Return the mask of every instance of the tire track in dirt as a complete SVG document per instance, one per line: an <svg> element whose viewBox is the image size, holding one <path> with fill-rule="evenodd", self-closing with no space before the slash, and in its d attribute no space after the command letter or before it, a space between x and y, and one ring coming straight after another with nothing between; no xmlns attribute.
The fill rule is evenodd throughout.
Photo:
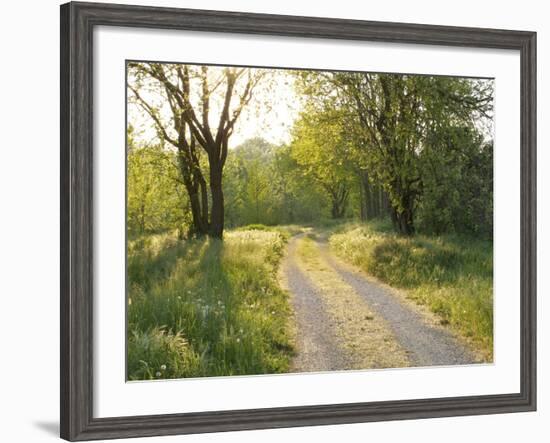
<svg viewBox="0 0 550 443"><path fill-rule="evenodd" d="M385 321L380 317L374 314L362 298L325 262L316 244L309 239L300 234L290 241L282 269L283 286L290 292L295 315L296 330L295 339L297 354L293 362L293 372L400 367L409 366L410 363L405 350L399 345Z"/></svg>
<svg viewBox="0 0 550 443"><path fill-rule="evenodd" d="M297 355L294 359L291 372L311 372L349 369L351 361L344 351L342 342L333 334L334 325L327 313L319 293L308 277L302 272L297 263L296 249L298 238L294 237L289 242L287 253L281 268L281 279L286 290L290 292L293 306L296 326L295 337Z"/></svg>
<svg viewBox="0 0 550 443"><path fill-rule="evenodd" d="M348 284L363 298L373 311L384 318L390 326L397 340L408 352L412 366L431 366L472 364L477 362L473 353L448 330L429 321L427 317L402 300L392 289L369 278L356 269L344 263L331 254L326 243L316 242L326 261L341 277Z"/></svg>

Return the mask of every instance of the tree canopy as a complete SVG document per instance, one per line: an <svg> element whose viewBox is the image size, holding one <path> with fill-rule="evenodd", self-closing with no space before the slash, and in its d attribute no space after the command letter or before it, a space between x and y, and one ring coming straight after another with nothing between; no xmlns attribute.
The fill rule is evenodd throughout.
<svg viewBox="0 0 550 443"><path fill-rule="evenodd" d="M140 124L154 129L156 136L151 140L134 141L133 125L128 137L128 230L138 232L186 227L188 235L208 235L222 238L224 228L256 223L268 224L311 223L326 219L390 217L396 232L412 236L418 229L434 233L467 232L485 236L492 236L492 138L493 80L420 75L355 72L283 71L252 68L215 67L154 63L130 63L128 67L129 103L141 112ZM274 143L266 139L254 117L240 123L243 112L250 104L255 92L261 95L266 107L260 106L257 112L274 125L288 125L288 141ZM300 109L296 117L274 115L270 110L284 100L293 102ZM249 128L257 124L257 136L232 144L232 137L240 124ZM292 85L293 95L281 92L282 83ZM270 77L278 79L270 84L266 79ZM265 85L261 93L257 92L263 81Z"/></svg>

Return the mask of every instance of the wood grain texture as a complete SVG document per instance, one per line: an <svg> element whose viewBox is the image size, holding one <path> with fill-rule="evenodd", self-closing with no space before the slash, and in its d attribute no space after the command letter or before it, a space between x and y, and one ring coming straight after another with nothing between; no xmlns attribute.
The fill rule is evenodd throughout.
<svg viewBox="0 0 550 443"><path fill-rule="evenodd" d="M536 406L536 34L531 32L422 25L304 17L83 3L69 3L61 6L61 110L60 121L61 143L61 206L61 304L61 437L70 441L302 426L527 411L535 410ZM93 418L93 243L92 44L93 28L98 25L121 26L288 36L487 48L513 49L520 52L521 64L521 289L521 393L515 394L346 404L128 417Z"/></svg>

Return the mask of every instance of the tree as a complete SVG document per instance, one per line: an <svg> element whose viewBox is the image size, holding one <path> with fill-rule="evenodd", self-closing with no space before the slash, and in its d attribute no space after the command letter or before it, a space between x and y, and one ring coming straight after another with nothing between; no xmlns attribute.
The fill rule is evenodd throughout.
<svg viewBox="0 0 550 443"><path fill-rule="evenodd" d="M255 87L263 75L263 71L244 68L218 68L177 64L143 63L129 63L128 86L136 102L150 117L156 128L159 138L173 146L177 152L180 175L189 197L192 216L192 234L222 238L224 225L224 197L222 185L223 169L227 159L229 139L244 108L250 101ZM155 95L162 100L156 106L151 99Z"/></svg>
<svg viewBox="0 0 550 443"><path fill-rule="evenodd" d="M345 139L340 117L337 110L326 110L321 113L310 106L305 109L295 126L291 146L291 155L303 169L304 174L312 178L325 190L331 201L331 217L337 219L345 216L352 183L349 172L350 165L347 161L351 147L347 140Z"/></svg>
<svg viewBox="0 0 550 443"><path fill-rule="evenodd" d="M127 202L128 231L130 235L142 234L176 228L180 229L189 223L186 209L188 202L185 192L179 181L174 155L164 150L158 145L148 145L138 146L134 143L131 127L128 134L128 146L127 179L128 183Z"/></svg>
<svg viewBox="0 0 550 443"><path fill-rule="evenodd" d="M258 223L271 224L276 222L272 213L276 202L272 191L273 173L272 167L275 147L263 139L258 137L247 140L233 150L232 157L227 166L226 193L228 197L227 216L232 220L233 224L245 224Z"/></svg>
<svg viewBox="0 0 550 443"><path fill-rule="evenodd" d="M408 236L415 232L414 217L417 206L424 190L420 156L426 145L427 138L450 127L463 126L474 128L480 117L489 117L492 110L492 83L459 78L411 75L358 73L308 73L301 75L304 92L317 97L317 106L342 109L348 120L347 127L352 128L358 136L354 146L362 151L370 183L379 183L388 195L392 218L396 230Z"/></svg>
<svg viewBox="0 0 550 443"><path fill-rule="evenodd" d="M303 167L292 157L292 149L290 145L284 145L275 150L275 156L273 160L273 174L272 190L278 201L278 209L280 223L309 223L320 220L326 211L327 203L326 193L313 178L303 174Z"/></svg>
<svg viewBox="0 0 550 443"><path fill-rule="evenodd" d="M493 147L491 142L486 142L480 134L468 127L450 127L443 131L439 131L428 138L421 154L421 165L423 180L423 195L418 208L419 220L424 230L438 234L446 232L462 232L491 237L493 226Z"/></svg>

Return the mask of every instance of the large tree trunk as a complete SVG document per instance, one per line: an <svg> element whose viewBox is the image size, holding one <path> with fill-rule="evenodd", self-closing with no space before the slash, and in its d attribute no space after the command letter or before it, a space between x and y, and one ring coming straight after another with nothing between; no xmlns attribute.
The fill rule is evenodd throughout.
<svg viewBox="0 0 550 443"><path fill-rule="evenodd" d="M207 234L209 229L208 214L208 199L206 182L199 167L197 158L191 154L195 146L194 142L190 145L182 145L179 149L179 156L178 156L180 175L189 197L192 219L192 224L189 229L188 236L202 236Z"/></svg>
<svg viewBox="0 0 550 443"><path fill-rule="evenodd" d="M188 65L172 65L168 68L158 63L132 63L131 68L158 81L166 97L172 113L170 123L163 121L156 109L143 99L139 92L139 87L128 85L142 107L152 119L162 139L177 147L180 171L183 182L189 195L193 224L190 230L194 235L207 235L218 238L222 238L224 226L224 202L222 186L222 173L228 152L228 140L243 109L252 98L252 92L262 75L248 75L243 82L242 92L235 92L238 78L244 78L245 68L225 68L220 77L213 81L206 66L202 66L199 70L190 69ZM211 95L217 89L223 90L223 83L225 87L221 104L221 114L215 129L211 128L209 119ZM208 187L201 170L200 150L196 149L197 144L208 156L208 165L210 169L210 187L212 207L209 214ZM200 83L199 100L195 104L190 98L192 94L192 78L198 78ZM232 97L237 95L237 105L231 108ZM178 137L174 137L168 127L172 126Z"/></svg>
<svg viewBox="0 0 550 443"><path fill-rule="evenodd" d="M333 219L337 219L342 218L343 214L343 212L339 205L339 203L337 200L333 200L332 203L331 215Z"/></svg>
<svg viewBox="0 0 550 443"><path fill-rule="evenodd" d="M415 230L413 220L413 216L412 211L406 210L396 212L396 216L398 228L399 232L404 235L410 236L414 234Z"/></svg>
<svg viewBox="0 0 550 443"><path fill-rule="evenodd" d="M224 199L222 185L222 169L221 165L216 164L211 165L210 180L210 187L212 200L212 204L210 221L209 236L220 239L223 237L224 221Z"/></svg>
<svg viewBox="0 0 550 443"><path fill-rule="evenodd" d="M343 218L345 214L347 206L349 191L344 184L340 184L336 190L332 190L331 195L332 201L332 205L331 214L333 219Z"/></svg>
<svg viewBox="0 0 550 443"><path fill-rule="evenodd" d="M204 219L203 214L203 208L202 208L197 190L188 190L188 191L192 216L192 225L189 230L189 236L200 236L208 234L208 221Z"/></svg>
<svg viewBox="0 0 550 443"><path fill-rule="evenodd" d="M413 198L409 196L404 196L402 204L402 208L392 207L392 220L395 230L404 235L410 236L415 233L414 220L414 203Z"/></svg>

